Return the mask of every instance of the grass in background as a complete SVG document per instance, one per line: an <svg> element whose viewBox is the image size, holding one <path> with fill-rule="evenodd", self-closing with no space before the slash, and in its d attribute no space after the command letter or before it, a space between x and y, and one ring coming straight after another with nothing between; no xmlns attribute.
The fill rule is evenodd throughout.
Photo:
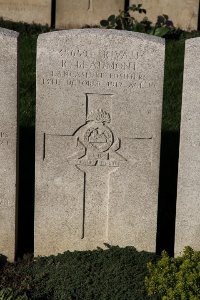
<svg viewBox="0 0 200 300"><path fill-rule="evenodd" d="M5 21L2 19L0 19L0 27L1 27L16 31L20 33L19 42L19 80L20 78L19 87L19 92L20 122L20 126L25 127L31 127L35 125L35 110L36 88L36 50L37 38L39 34L44 33L50 31L50 28L47 26L41 26L35 24L31 25L24 23L18 23L9 21Z"/></svg>
<svg viewBox="0 0 200 300"><path fill-rule="evenodd" d="M22 34L20 38L19 48L20 52L19 51L20 57L20 81L19 85L20 101L20 126L27 127L34 126L35 120L35 110L36 88L36 46L37 38L38 34L30 34Z"/></svg>
<svg viewBox="0 0 200 300"><path fill-rule="evenodd" d="M185 41L190 38L200 37L200 32L196 31L191 32L183 32L180 36L180 38L176 40L170 39L166 40L166 47L165 70L164 90L163 105L163 118L162 129L165 131L179 131L180 128L181 116L182 90L183 78L184 63Z"/></svg>
<svg viewBox="0 0 200 300"><path fill-rule="evenodd" d="M184 51L185 41L182 39L177 41L171 40L166 40L165 63L165 71L163 96L163 115L162 130L167 131L179 131L180 123L181 110L182 90L183 71Z"/></svg>

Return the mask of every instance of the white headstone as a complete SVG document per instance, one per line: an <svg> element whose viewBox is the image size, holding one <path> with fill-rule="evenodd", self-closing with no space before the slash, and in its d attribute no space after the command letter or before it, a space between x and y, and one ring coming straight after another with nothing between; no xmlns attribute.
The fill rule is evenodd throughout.
<svg viewBox="0 0 200 300"><path fill-rule="evenodd" d="M103 19L107 19L109 16L114 14L118 15L120 10L124 10L125 0L108 0L104 1L94 0L80 0L82 1L76 0L71 1L61 0L56 0L56 28L80 28L86 25L94 26L95 25L100 25L100 21Z"/></svg>
<svg viewBox="0 0 200 300"><path fill-rule="evenodd" d="M169 19L173 21L174 26L180 28L187 30L197 30L198 26L199 1L200 0L144 0L130 0L129 3L130 6L134 4L141 4L146 9L147 13L146 15L142 14L137 14L133 13L137 20L140 20L147 16L149 20L155 24L157 20L157 17L164 14L169 16Z"/></svg>
<svg viewBox="0 0 200 300"><path fill-rule="evenodd" d="M112 30L85 29L54 32L40 35L38 42L37 55L36 154L36 192L35 215L35 255L47 255L70 250L94 249L98 246L103 247L103 243L122 246L131 245L147 251L155 251L157 219L157 206L162 105L164 56L165 48L163 39L143 34Z"/></svg>
<svg viewBox="0 0 200 300"><path fill-rule="evenodd" d="M200 38L194 38L186 41L185 54L183 89L182 111L179 158L178 187L177 199L176 218L175 251L175 255L179 255L183 248L188 245L199 251L200 249Z"/></svg>
<svg viewBox="0 0 200 300"><path fill-rule="evenodd" d="M51 1L53 0L0 0L0 17L2 17L6 20L11 20L17 22L22 21L20 22L35 23L44 25L48 24L49 26L51 23Z"/></svg>
<svg viewBox="0 0 200 300"><path fill-rule="evenodd" d="M0 159L1 163L0 168L0 253L6 256L8 260L13 261L15 256L16 222L17 222L16 211L16 206L17 166L17 156L16 152L17 144L17 102L18 90L17 86L18 70L17 62L18 44L18 33L5 29L0 28Z"/></svg>

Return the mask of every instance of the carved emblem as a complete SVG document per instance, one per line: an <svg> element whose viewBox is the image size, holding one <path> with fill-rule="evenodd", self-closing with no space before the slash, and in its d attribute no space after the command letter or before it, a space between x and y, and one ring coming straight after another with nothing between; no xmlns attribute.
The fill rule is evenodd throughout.
<svg viewBox="0 0 200 300"><path fill-rule="evenodd" d="M68 161L73 163L77 165L86 165L93 166L98 165L102 166L119 167L119 161L127 161L121 154L117 153L121 145L120 139L118 138L115 139L114 135L112 131L107 124L111 122L111 117L109 113L101 109L99 109L90 113L87 118L87 123L83 126L76 132L77 140L77 145L78 151L70 157L68 157Z"/></svg>
<svg viewBox="0 0 200 300"><path fill-rule="evenodd" d="M110 115L104 111L100 110L95 111L97 112L93 112L88 116L87 121L93 121L98 124L95 125L97 126L91 126L85 133L84 138L84 142L87 147L93 147L95 151L96 150L100 152L104 152L108 150L111 146L113 143L113 134L111 130L106 125L105 127L105 123L110 123L111 119L110 120Z"/></svg>
<svg viewBox="0 0 200 300"><path fill-rule="evenodd" d="M109 123L111 122L111 118L109 113L106 112L101 109L99 109L97 110L93 112L93 111L88 115L87 120L88 121L94 121L98 123L104 123L102 124Z"/></svg>

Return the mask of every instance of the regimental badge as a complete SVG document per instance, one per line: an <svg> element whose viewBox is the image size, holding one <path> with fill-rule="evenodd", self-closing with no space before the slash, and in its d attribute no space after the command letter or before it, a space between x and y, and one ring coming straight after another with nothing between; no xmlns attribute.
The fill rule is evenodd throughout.
<svg viewBox="0 0 200 300"><path fill-rule="evenodd" d="M68 161L77 165L84 165L95 166L97 165L102 166L119 167L121 162L125 162L126 160L121 154L117 153L121 146L121 140L115 137L111 129L108 125L111 121L111 117L109 113L101 109L92 112L88 115L86 124L81 127L75 134L77 141L77 145L78 151L68 158Z"/></svg>

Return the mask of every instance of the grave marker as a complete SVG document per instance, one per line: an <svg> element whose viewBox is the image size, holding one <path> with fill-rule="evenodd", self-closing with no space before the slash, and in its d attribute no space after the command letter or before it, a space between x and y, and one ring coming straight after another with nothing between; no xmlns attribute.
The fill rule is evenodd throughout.
<svg viewBox="0 0 200 300"><path fill-rule="evenodd" d="M140 20L147 16L149 20L155 24L157 20L157 17L164 14L169 16L169 19L173 21L174 26L189 31L198 29L198 22L199 4L199 0L162 0L130 0L129 3L130 6L134 4L141 4L147 10L147 14L136 15L134 14L137 20Z"/></svg>
<svg viewBox="0 0 200 300"><path fill-rule="evenodd" d="M13 261L15 256L16 223L17 219L16 214L16 206L17 168L16 169L17 161L16 149L17 147L17 93L18 95L17 83L18 73L17 69L18 37L18 33L6 29L0 28L0 129L0 157L1 161L0 172L0 253L6 256L11 261Z"/></svg>
<svg viewBox="0 0 200 300"><path fill-rule="evenodd" d="M164 40L142 34L111 30L85 29L55 32L40 35L38 42L37 63L36 147L36 192L35 215L35 255L47 255L70 250L86 250L104 246L103 243L122 246L132 245L147 251L155 251L157 219L157 204L159 165L164 57Z"/></svg>
<svg viewBox="0 0 200 300"><path fill-rule="evenodd" d="M107 18L111 15L115 14L118 15L120 10L124 10L125 0L110 0L104 1L103 6L101 1L97 0L83 0L79 1L77 0L69 1L61 0L57 0L56 5L56 28L80 28L86 25L100 25L101 20Z"/></svg>
<svg viewBox="0 0 200 300"><path fill-rule="evenodd" d="M176 222L175 247L175 254L179 255L183 248L188 245L192 247L196 250L200 250L200 187L199 183L200 177L200 102L200 38L194 38L186 41L185 52L184 74L183 87L183 93L181 119L180 147L179 152L178 190L177 195Z"/></svg>
<svg viewBox="0 0 200 300"><path fill-rule="evenodd" d="M51 0L0 0L0 16L4 18L6 20L11 20L17 22L23 22L40 24L44 25L48 24L50 27L51 23Z"/></svg>

